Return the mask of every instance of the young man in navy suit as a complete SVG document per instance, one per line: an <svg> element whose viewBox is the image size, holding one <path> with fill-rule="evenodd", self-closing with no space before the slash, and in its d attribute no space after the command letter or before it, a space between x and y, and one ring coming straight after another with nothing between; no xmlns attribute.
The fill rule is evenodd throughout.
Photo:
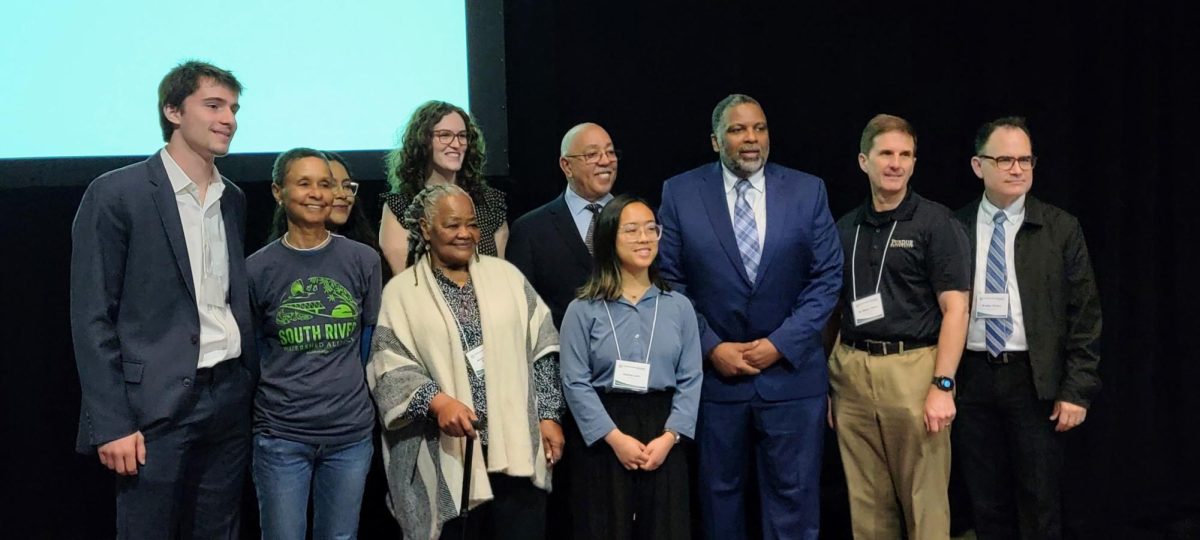
<svg viewBox="0 0 1200 540"><path fill-rule="evenodd" d="M234 538L238 533L240 498L250 447L253 341L243 246L245 199L240 189L218 173L213 160L228 153L235 131L241 86L230 72L202 62L189 61L173 68L160 83L158 104L165 148L144 161L104 174L88 185L74 221L71 269L71 326L82 397L77 450L97 454L102 464L117 473L116 524L119 538Z"/></svg>
<svg viewBox="0 0 1200 540"><path fill-rule="evenodd" d="M746 490L751 474L757 474L763 538L817 538L819 533L819 481L828 383L821 333L840 293L843 255L821 178L767 162L771 142L764 111L755 99L736 93L719 102L712 114L712 147L721 159L669 179L664 185L659 218L665 229L659 252L663 277L695 303L706 362L697 433L699 463L698 494L706 538L746 538Z"/></svg>

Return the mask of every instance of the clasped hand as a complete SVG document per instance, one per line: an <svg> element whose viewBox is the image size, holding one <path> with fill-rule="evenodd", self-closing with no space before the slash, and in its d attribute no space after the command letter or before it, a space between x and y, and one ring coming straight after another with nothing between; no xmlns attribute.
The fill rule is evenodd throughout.
<svg viewBox="0 0 1200 540"><path fill-rule="evenodd" d="M767 337L749 342L723 342L717 345L710 353L709 358L714 368L722 375L728 377L743 375L756 375L783 357Z"/></svg>
<svg viewBox="0 0 1200 540"><path fill-rule="evenodd" d="M675 435L667 432L645 444L633 437L623 433L618 429L614 429L605 436L605 440L613 450L619 462L628 470L638 470L653 471L660 467L675 444Z"/></svg>

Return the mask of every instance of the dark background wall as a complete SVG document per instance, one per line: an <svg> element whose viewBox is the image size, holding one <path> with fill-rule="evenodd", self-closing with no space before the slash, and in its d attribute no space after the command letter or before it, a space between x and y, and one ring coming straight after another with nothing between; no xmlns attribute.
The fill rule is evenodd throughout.
<svg viewBox="0 0 1200 540"><path fill-rule="evenodd" d="M504 10L510 176L492 180L509 194L510 220L561 192L564 183L555 163L561 134L578 121L595 121L606 127L623 153L616 192L633 191L657 202L663 179L714 158L709 145L709 115L716 102L730 92L745 92L762 101L771 125L772 161L815 173L827 181L833 213L839 216L867 197L867 184L854 159L862 126L877 111L908 117L919 131L919 164L911 185L924 195L957 209L982 191L968 164L974 128L985 121L1008 113L1028 116L1039 161L1033 193L1079 216L1087 236L1105 310L1102 374L1106 386L1084 425L1070 434L1066 518L1078 538L1163 538L1174 522L1200 508L1197 423L1198 348L1192 339L1200 325L1190 278L1196 234L1187 226L1198 191L1194 184L1197 42L1192 15L1182 2L1143 2L1078 8L1033 2L980 5L950 5L794 2L779 6L660 2L570 3L510 0ZM93 457L72 454L79 397L66 312L70 222L84 186L96 173L134 160L116 158L35 164L0 161L0 215L7 253L0 267L6 310L0 380L4 449L0 535L7 537L86 538L112 536L112 480ZM248 250L262 245L271 208L267 178L272 157L239 155L217 163L250 197ZM374 194L383 189L376 153L352 157L365 186L362 199L377 216ZM55 186L5 189L5 176L28 173L30 165L51 173ZM827 500L826 536L844 536L843 500ZM297 119L297 145L304 145L303 125L319 129L318 119ZM368 501L373 523L386 523L376 501ZM372 525L364 537L395 537ZM69 106L98 106L83 99Z"/></svg>

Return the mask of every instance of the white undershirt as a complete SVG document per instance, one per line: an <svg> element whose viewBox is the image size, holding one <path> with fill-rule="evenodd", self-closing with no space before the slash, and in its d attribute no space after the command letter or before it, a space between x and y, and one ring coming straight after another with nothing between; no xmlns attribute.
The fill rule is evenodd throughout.
<svg viewBox="0 0 1200 540"><path fill-rule="evenodd" d="M1025 196L1021 196L1004 210L1007 219L1004 225L1005 234L1006 282L1013 329L1005 344L1004 351L1028 351L1028 346L1023 319L1023 313L1018 284L1015 272L1015 238L1025 216ZM994 216L1000 209L984 197L978 209L976 231L976 251L973 293L976 298L972 305L978 305L978 295L986 292L987 256L994 228ZM985 319L978 318L972 309L967 338L967 349L974 351L986 351Z"/></svg>
<svg viewBox="0 0 1200 540"><path fill-rule="evenodd" d="M229 304L229 258L220 200L225 187L214 165L212 182L209 186L203 204L199 200L198 187L187 175L164 148L160 153L175 195L184 235L194 285L200 326L198 368L212 367L225 360L240 356L242 343L239 329Z"/></svg>
<svg viewBox="0 0 1200 540"><path fill-rule="evenodd" d="M753 210L760 252L763 250L767 226L765 198L765 165L747 178L751 187L746 192L746 197ZM736 184L741 179L722 164L722 174L727 202L731 223L736 223L735 211L738 194Z"/></svg>

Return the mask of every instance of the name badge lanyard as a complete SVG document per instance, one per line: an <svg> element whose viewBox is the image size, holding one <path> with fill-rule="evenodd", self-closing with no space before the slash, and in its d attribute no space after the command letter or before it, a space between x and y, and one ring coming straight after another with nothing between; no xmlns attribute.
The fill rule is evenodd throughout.
<svg viewBox="0 0 1200 540"><path fill-rule="evenodd" d="M861 225L857 225L856 229L854 242L852 250L852 291L854 300L858 300L857 288L856 257L859 234ZM898 221L893 221L893 225L890 231L881 260L880 269L874 294L878 294L884 269L884 265L890 244Z"/></svg>
<svg viewBox="0 0 1200 540"><path fill-rule="evenodd" d="M646 351L645 363L649 364L650 360L650 352L652 348L655 331L656 327L659 303L659 297L655 297L655 308L652 323L651 333ZM617 360L625 360L620 349L617 333L608 305L608 301L603 302L613 333L613 338L617 351Z"/></svg>

